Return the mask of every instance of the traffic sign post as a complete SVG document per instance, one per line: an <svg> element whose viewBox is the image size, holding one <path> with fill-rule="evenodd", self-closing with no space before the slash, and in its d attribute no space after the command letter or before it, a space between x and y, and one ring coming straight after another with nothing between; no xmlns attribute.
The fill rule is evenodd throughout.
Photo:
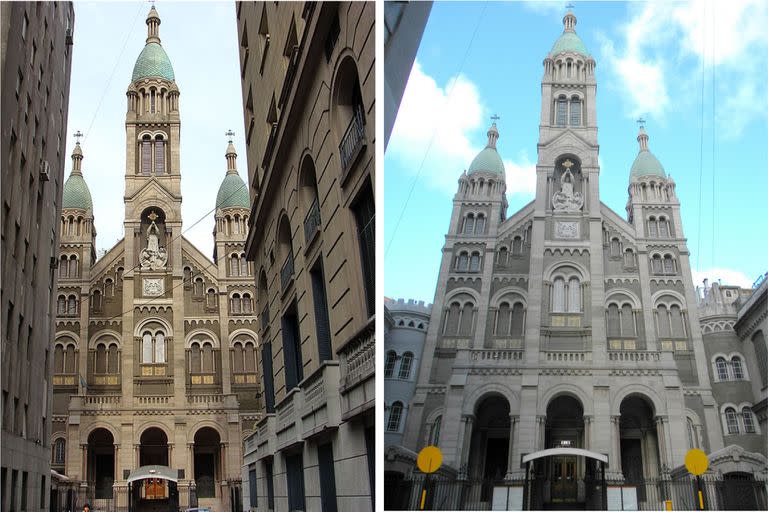
<svg viewBox="0 0 768 512"><path fill-rule="evenodd" d="M687 452L685 459L685 465L689 472L696 477L697 504L700 510L707 510L707 504L706 502L702 484L701 476L708 468L709 462L705 452L698 449L692 449Z"/></svg>
<svg viewBox="0 0 768 512"><path fill-rule="evenodd" d="M442 464L442 454L438 447L432 446L427 446L420 451L417 457L417 466L419 470L426 474L425 482L422 490L419 507L420 510L424 510L427 505L427 497L431 482L430 479L430 475L439 469Z"/></svg>

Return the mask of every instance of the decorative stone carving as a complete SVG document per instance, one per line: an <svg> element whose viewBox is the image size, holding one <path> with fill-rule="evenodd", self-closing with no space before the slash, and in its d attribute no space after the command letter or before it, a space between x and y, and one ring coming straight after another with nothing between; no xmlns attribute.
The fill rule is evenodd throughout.
<svg viewBox="0 0 768 512"><path fill-rule="evenodd" d="M567 239L579 239L579 225L578 221L555 221L555 234L556 238Z"/></svg>
<svg viewBox="0 0 768 512"><path fill-rule="evenodd" d="M143 294L146 296L159 296L164 294L164 278L143 278Z"/></svg>
<svg viewBox="0 0 768 512"><path fill-rule="evenodd" d="M159 238L158 236L159 230L155 222L158 217L153 211L149 216L151 223L147 230L147 247L140 252L140 260L141 270L154 270L165 269L167 262L167 253L165 248L159 246Z"/></svg>
<svg viewBox="0 0 768 512"><path fill-rule="evenodd" d="M561 185L561 189L553 195L552 201L554 211L575 212L580 211L583 205L583 197L581 193L574 191L574 179L570 169L574 164L570 160L566 160L562 165L567 169L562 175L560 179Z"/></svg>

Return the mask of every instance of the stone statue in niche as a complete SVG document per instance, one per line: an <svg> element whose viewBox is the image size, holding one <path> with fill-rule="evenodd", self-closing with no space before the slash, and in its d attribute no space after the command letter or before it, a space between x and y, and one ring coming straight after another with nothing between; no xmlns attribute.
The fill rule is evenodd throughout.
<svg viewBox="0 0 768 512"><path fill-rule="evenodd" d="M570 170L574 163L567 159L563 164L566 169L560 179L561 186L560 190L554 194L552 200L554 211L576 212L580 211L583 205L583 197L581 193L574 191L574 178Z"/></svg>
<svg viewBox="0 0 768 512"><path fill-rule="evenodd" d="M154 270L165 269L167 262L167 253L164 247L159 246L159 229L154 221L159 217L153 212L148 216L151 222L147 230L147 247L140 252L140 260L141 270Z"/></svg>

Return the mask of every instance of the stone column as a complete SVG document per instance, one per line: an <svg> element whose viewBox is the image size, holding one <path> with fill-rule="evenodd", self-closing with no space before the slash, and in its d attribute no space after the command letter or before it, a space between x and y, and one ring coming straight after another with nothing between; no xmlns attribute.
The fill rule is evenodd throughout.
<svg viewBox="0 0 768 512"><path fill-rule="evenodd" d="M87 469L88 449L88 444L81 444L82 455L81 472L81 479L86 483L88 479Z"/></svg>
<svg viewBox="0 0 768 512"><path fill-rule="evenodd" d="M654 419L656 428L657 446L661 459L661 463L664 468L670 468L668 460L669 460L666 448L665 436L664 419L662 416L656 416Z"/></svg>
<svg viewBox="0 0 768 512"><path fill-rule="evenodd" d="M135 465L136 469L140 467L140 444L134 444Z"/></svg>
<svg viewBox="0 0 768 512"><path fill-rule="evenodd" d="M537 415L536 419L537 421L537 434L536 449L537 451L545 449L545 435L546 415Z"/></svg>
<svg viewBox="0 0 768 512"><path fill-rule="evenodd" d="M584 427L584 449L588 450L592 449L592 415L583 415Z"/></svg>
<svg viewBox="0 0 768 512"><path fill-rule="evenodd" d="M461 454L460 457L459 471L461 472L463 467L468 473L469 452L471 447L471 440L473 432L473 424L475 419L474 415L469 414L461 416L464 423L464 436L462 440Z"/></svg>
<svg viewBox="0 0 768 512"><path fill-rule="evenodd" d="M613 471L621 475L622 471L620 445L620 415L611 415L612 428L611 431L612 441L612 452L609 465Z"/></svg>
<svg viewBox="0 0 768 512"><path fill-rule="evenodd" d="M194 443L188 443L189 463L188 469L189 473L186 478L191 481L195 479L194 472Z"/></svg>
<svg viewBox="0 0 768 512"><path fill-rule="evenodd" d="M119 444L115 443L114 446L114 478L115 482L122 479L119 470L120 466L119 461Z"/></svg>
<svg viewBox="0 0 768 512"><path fill-rule="evenodd" d="M510 414L510 432L508 450L508 457L507 470L505 478L508 479L514 479L517 468L515 464L517 457L514 449L517 443L515 443L515 434L517 430L517 424L519 420L519 415Z"/></svg>

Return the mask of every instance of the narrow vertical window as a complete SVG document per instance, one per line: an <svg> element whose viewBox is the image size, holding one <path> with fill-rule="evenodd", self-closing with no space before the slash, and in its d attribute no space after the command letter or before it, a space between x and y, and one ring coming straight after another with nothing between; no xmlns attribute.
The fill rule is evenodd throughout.
<svg viewBox="0 0 768 512"><path fill-rule="evenodd" d="M386 355L385 361L384 374L385 378L389 378L393 376L394 368L396 360L396 353L393 351L388 351Z"/></svg>
<svg viewBox="0 0 768 512"><path fill-rule="evenodd" d="M568 291L568 312L575 312L577 313L581 311L581 289L579 281L577 278L574 277L569 280Z"/></svg>
<svg viewBox="0 0 768 512"><path fill-rule="evenodd" d="M151 174L152 166L152 153L151 142L149 136L145 136L141 143L141 173L147 175Z"/></svg>
<svg viewBox="0 0 768 512"><path fill-rule="evenodd" d="M734 356L731 361L731 363L734 379L743 380L745 376L741 359L737 356Z"/></svg>
<svg viewBox="0 0 768 512"><path fill-rule="evenodd" d="M558 98L556 106L556 122L557 126L566 126L568 105L566 98Z"/></svg>
<svg viewBox="0 0 768 512"><path fill-rule="evenodd" d="M552 290L552 312L565 312L565 283L563 278L559 277L554 280Z"/></svg>
<svg viewBox="0 0 768 512"><path fill-rule="evenodd" d="M570 108L570 125L576 127L581 126L581 101L575 97L571 99Z"/></svg>
<svg viewBox="0 0 768 512"><path fill-rule="evenodd" d="M155 141L155 174L165 174L165 149L164 140L161 138L157 138Z"/></svg>
<svg viewBox="0 0 768 512"><path fill-rule="evenodd" d="M153 88L150 92L150 113L155 113L156 111L156 106L155 102L156 98L155 91Z"/></svg>
<svg viewBox="0 0 768 512"><path fill-rule="evenodd" d="M721 357L716 359L715 365L716 363L717 379L720 381L724 381L728 380L728 376L727 365L725 359Z"/></svg>
<svg viewBox="0 0 768 512"><path fill-rule="evenodd" d="M729 407L725 411L728 434L739 434L739 429L738 420L736 412L734 409Z"/></svg>
<svg viewBox="0 0 768 512"><path fill-rule="evenodd" d="M393 404L390 408L390 412L387 424L386 430L390 432L398 432L400 427L400 423L403 409L403 403L398 401Z"/></svg>
<svg viewBox="0 0 768 512"><path fill-rule="evenodd" d="M155 363L165 363L165 340L163 332L158 332L155 336Z"/></svg>
<svg viewBox="0 0 768 512"><path fill-rule="evenodd" d="M745 429L745 433L756 433L756 427L755 429L754 419L752 415L751 407L744 407L742 410L742 417Z"/></svg>
<svg viewBox="0 0 768 512"><path fill-rule="evenodd" d="M410 377L410 373L413 360L413 354L410 352L405 352L402 357L399 372L398 378L400 379L406 380Z"/></svg>
<svg viewBox="0 0 768 512"><path fill-rule="evenodd" d="M142 363L147 364L152 363L153 348L152 345L152 337L150 332L144 332L142 339Z"/></svg>

